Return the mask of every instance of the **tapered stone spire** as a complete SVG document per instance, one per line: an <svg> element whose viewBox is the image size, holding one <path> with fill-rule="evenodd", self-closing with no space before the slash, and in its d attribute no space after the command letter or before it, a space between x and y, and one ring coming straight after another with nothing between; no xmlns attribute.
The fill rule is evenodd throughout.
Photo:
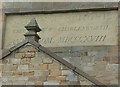
<svg viewBox="0 0 120 87"><path fill-rule="evenodd" d="M38 32L42 31L41 30L39 27L35 18L31 19L31 20L25 27L28 31L25 35L24 33L25 39L31 40L35 40L34 41L38 42L40 38L38 34L36 33Z"/></svg>

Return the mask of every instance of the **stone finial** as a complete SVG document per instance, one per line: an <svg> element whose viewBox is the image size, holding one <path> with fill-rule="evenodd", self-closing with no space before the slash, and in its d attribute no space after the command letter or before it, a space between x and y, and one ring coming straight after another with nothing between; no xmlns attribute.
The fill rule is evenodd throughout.
<svg viewBox="0 0 120 87"><path fill-rule="evenodd" d="M38 34L36 33L38 32L42 31L41 30L39 27L35 18L31 19L31 20L25 27L28 31L25 35L24 33L25 39L32 40L36 40L34 41L38 42L40 38Z"/></svg>

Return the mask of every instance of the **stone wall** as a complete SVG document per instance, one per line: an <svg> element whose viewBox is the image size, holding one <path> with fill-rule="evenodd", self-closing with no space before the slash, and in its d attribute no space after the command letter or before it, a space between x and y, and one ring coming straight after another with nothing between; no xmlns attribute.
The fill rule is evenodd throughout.
<svg viewBox="0 0 120 87"><path fill-rule="evenodd" d="M0 66L0 70L4 72L2 73L3 79L3 84L7 84L12 85L12 84L21 85L28 84L26 85L31 85L38 84L36 85L44 84L48 85L49 84L78 84L85 85L90 83L84 79L85 78L80 77L64 66L51 58L47 55L42 52L37 52L36 49L32 48L29 45L28 47L17 50L17 51L3 60L2 61L3 64ZM115 45L109 45L89 46L79 46L53 47L49 47L49 49L69 62L81 69L85 72L89 74L91 76L95 78L101 82L105 84L110 85L118 84L118 48L117 44ZM19 7L17 10L18 13L24 11L22 10L29 11L33 11L36 9L40 8L41 7L36 7L41 5L38 4L33 10L31 4L28 4L27 5L27 7L23 7L21 10L20 8L21 5L18 6ZM11 8L16 6L18 5L14 4L11 4L12 7ZM73 5L69 7L68 5L67 9L73 6L75 6L73 2ZM27 10L28 5L32 8L28 8ZM9 8L9 4L7 6L6 8ZM49 10L49 7L45 9ZM98 7L101 6L99 3ZM106 5L102 7L106 7L107 5ZM22 3L22 4L26 4L27 3ZM14 12L15 10L14 11L12 10L11 12ZM108 6L112 6L111 4ZM80 4L76 5L79 6L79 5ZM24 25L21 26L24 27ZM80 5L83 6L85 5ZM29 49L29 53L28 51Z"/></svg>
<svg viewBox="0 0 120 87"><path fill-rule="evenodd" d="M77 46L75 47L67 47L59 48L61 47L55 48L49 48L50 50L55 52L55 53L63 58L67 61L69 62L80 69L81 69L88 74L93 77L94 77L101 82L105 84L118 84L118 63L119 65L118 60L118 46L92 46L94 47L90 46Z"/></svg>
<svg viewBox="0 0 120 87"><path fill-rule="evenodd" d="M39 53L34 47L29 44L30 45L25 45L25 46L17 50L10 55L4 59L3 58L1 67L2 75L2 85L91 85L92 83L80 76L75 73L69 69L65 66L55 60L41 51Z"/></svg>

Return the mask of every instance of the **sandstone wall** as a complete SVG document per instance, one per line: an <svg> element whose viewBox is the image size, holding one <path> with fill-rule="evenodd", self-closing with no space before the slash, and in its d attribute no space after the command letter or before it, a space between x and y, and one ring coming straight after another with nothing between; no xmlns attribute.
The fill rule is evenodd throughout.
<svg viewBox="0 0 120 87"><path fill-rule="evenodd" d="M72 71L65 66L55 60L41 51L38 52L34 47L29 44L17 50L9 56L2 60L2 65L0 66L2 70L2 85L91 85L92 83Z"/></svg>

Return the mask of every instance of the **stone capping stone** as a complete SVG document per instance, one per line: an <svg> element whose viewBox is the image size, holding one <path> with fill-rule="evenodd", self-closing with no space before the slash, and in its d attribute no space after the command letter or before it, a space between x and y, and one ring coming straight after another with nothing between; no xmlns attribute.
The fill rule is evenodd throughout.
<svg viewBox="0 0 120 87"><path fill-rule="evenodd" d="M69 2L65 3L67 2L62 2L62 5L61 2L57 3L59 2L40 3L41 2L35 3L35 2L33 3L26 2L26 6L24 7L19 6L21 7L19 7L16 5L12 3L13 5L5 7L4 5L3 8L3 9L6 14L22 14L26 13L24 14L35 13L57 13L68 12L87 11L102 11L107 10L105 11L110 10L117 10L118 8L118 2ZM19 1L19 5L23 5L20 3ZM29 6L27 6L28 4L29 3ZM8 2L7 4L9 4ZM24 4L25 6L25 3Z"/></svg>
<svg viewBox="0 0 120 87"><path fill-rule="evenodd" d="M7 56L11 54L12 52L21 47L28 43L28 41L26 40L23 41L17 44L9 49L5 50L3 50L2 55L3 56L0 56L1 57L3 58L0 58L0 60L5 58Z"/></svg>

